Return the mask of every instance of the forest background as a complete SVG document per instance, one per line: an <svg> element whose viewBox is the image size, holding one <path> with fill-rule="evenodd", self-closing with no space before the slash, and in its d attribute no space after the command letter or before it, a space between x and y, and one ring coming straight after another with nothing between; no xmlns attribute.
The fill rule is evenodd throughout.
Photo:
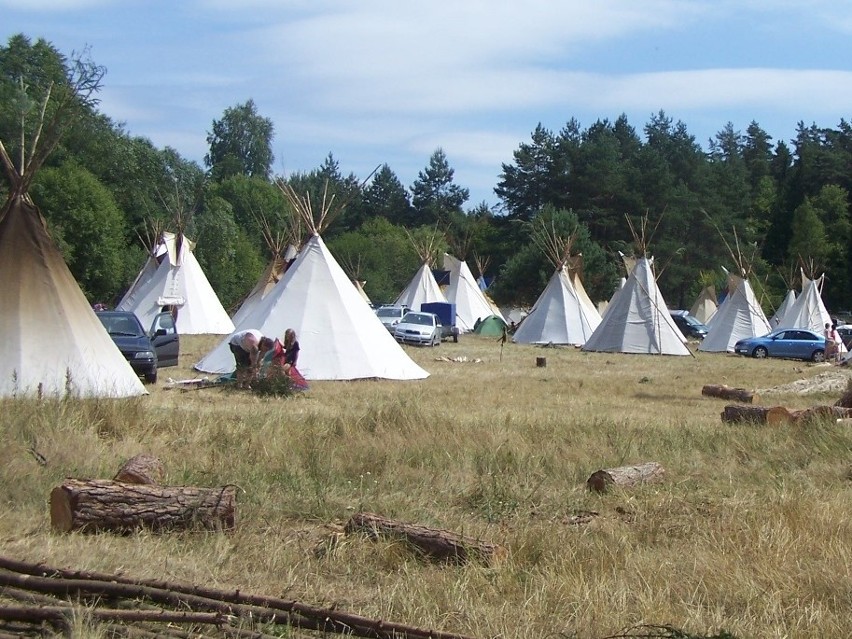
<svg viewBox="0 0 852 639"><path fill-rule="evenodd" d="M599 120L585 128L571 116L557 133L539 125L503 164L494 190L500 204L469 203L469 190L454 182L454 170L442 149L436 149L415 181L406 188L387 163L368 176L345 174L330 151L322 165L307 173L274 175L272 145L276 127L248 97L211 123L203 167L171 148L158 149L146 138L133 135L90 102L34 180L31 192L68 264L90 301L113 303L131 283L143 264L155 229L182 230L197 243L195 254L226 309L234 309L253 286L271 257L269 236L292 234L290 211L278 184L283 181L318 201L324 193L345 207L323 235L330 249L351 277L363 280L373 302L392 302L423 262L411 240L439 231L445 240L437 249L468 260L475 274L494 280L489 293L501 305L530 306L542 291L554 268L530 236L530 222L541 215L561 231L576 233L575 250L584 254L586 288L594 300L608 300L622 275L618 252L636 252L628 218L636 229L648 218L647 250L655 256L660 288L672 308L688 308L702 287L712 283L724 290L724 271L746 265L766 311L772 312L803 266L810 277L826 272L824 299L833 314L848 312L852 295L852 227L849 210L852 181L852 126L843 118L835 129L799 122L793 141L774 141L754 119L743 133L725 123L704 150L683 122L671 120L661 109L639 131L622 116L613 121ZM48 91L69 83L82 68L98 83L105 70L83 54L66 56L48 42L18 34L0 48L0 139L15 160L38 132L39 109Z"/></svg>

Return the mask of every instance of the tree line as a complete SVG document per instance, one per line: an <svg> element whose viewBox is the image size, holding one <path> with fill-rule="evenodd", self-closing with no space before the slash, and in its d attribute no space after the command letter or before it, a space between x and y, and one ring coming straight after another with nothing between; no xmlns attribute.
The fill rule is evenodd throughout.
<svg viewBox="0 0 852 639"><path fill-rule="evenodd" d="M315 170L284 176L272 174L274 125L250 100L226 109L207 132L208 151L201 166L169 147L157 148L146 138L131 134L90 101L32 183L31 193L75 277L91 301L115 301L134 279L156 230L180 228L197 243L195 254L226 308L234 308L253 286L270 257L267 239L271 230L293 233L288 205L277 183L283 181L318 200L324 193L343 207L323 237L350 277L362 279L373 301L392 301L422 263L411 239L440 231L444 249L468 261L475 274L492 281L491 296L502 305L532 305L554 270L531 236L532 221L546 219L555 229L575 235L574 248L584 256L584 281L593 299L609 299L622 273L618 254L646 250L655 256L660 287L672 307L689 307L702 286L711 282L724 289L723 266L732 271L745 267L768 312L774 309L802 266L810 277L826 272L825 300L831 311L848 310L852 296L852 227L849 210L852 175L852 127L843 119L835 129L799 123L792 142L775 141L753 120L743 134L728 122L703 149L682 121L674 121L662 111L652 115L639 133L624 116L583 127L573 117L557 132L538 125L502 166L495 190L500 205L469 204L469 190L457 183L445 152L438 147L408 188L386 163L362 178L343 171L331 152ZM18 34L0 48L0 137L13 159L37 133L38 109L53 86L66 83L87 52L65 56L47 41ZM645 228L645 238L636 238L630 229Z"/></svg>

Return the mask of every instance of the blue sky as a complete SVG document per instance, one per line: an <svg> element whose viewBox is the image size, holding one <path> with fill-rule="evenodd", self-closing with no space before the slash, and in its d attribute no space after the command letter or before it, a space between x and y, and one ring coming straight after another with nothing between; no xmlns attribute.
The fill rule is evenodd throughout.
<svg viewBox="0 0 852 639"><path fill-rule="evenodd" d="M729 122L742 133L754 120L777 141L792 139L798 122L832 128L852 117L852 2L848 0L524 0L435 0L415 3L399 0L0 0L0 35L4 44L13 33L45 38L66 54L89 46L92 59L107 68L100 109L134 135L146 137L159 147L171 146L186 158L202 162L211 125L227 108L254 99L260 113L274 122L275 174L316 169L331 151L345 173L364 178L378 165L386 162L408 188L439 146L455 171L455 183L470 189L469 209L481 202L498 203L493 193L502 168L539 123L556 132L572 117L585 129L599 119L613 120L623 113L638 132L658 110L684 123L702 146Z"/></svg>

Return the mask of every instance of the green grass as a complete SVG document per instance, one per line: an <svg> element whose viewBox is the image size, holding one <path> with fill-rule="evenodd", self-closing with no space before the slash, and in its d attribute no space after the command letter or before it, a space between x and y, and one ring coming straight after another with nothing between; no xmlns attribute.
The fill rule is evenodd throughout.
<svg viewBox="0 0 852 639"><path fill-rule="evenodd" d="M612 355L499 344L490 339L465 336L436 348L406 349L432 375L424 381L312 382L309 392L280 397L213 388L191 391L165 390L163 380L194 377L189 366L216 344L216 337L183 337L181 368L161 370L161 383L145 398L123 401L1 401L4 448L0 449L0 478L5 516L0 522L0 553L66 567L193 582L337 606L360 614L482 637L604 637L641 624L668 625L699 637L728 632L737 637L852 637L852 484L849 479L852 431L832 423L775 427L722 424L719 415L726 402L700 396L706 382L763 389L838 369L780 360L759 361L723 355L698 354L696 358ZM57 534L50 529L47 495L66 477L111 478L125 459L140 452L157 455L165 464L167 484L238 485L238 527L235 532L114 535ZM497 565L438 566L423 562L397 542L347 538L333 546L325 542L354 512L363 510L492 541L508 548L510 558ZM596 495L585 490L585 480L597 469L655 460L667 469L666 483ZM790 394L764 395L764 403L800 408L835 399L823 393L815 398ZM587 510L599 513L584 525L571 525L570 516ZM439 355L483 360L462 364L435 360ZM41 466L30 449L48 462Z"/></svg>

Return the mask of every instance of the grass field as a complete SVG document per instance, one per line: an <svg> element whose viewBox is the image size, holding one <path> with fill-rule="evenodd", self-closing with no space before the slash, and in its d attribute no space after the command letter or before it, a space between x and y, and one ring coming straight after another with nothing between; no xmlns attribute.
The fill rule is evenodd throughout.
<svg viewBox="0 0 852 639"><path fill-rule="evenodd" d="M700 388L710 382L762 390L835 369L827 365L699 353L695 358L614 355L497 343L492 339L463 336L458 343L406 351L432 375L421 382L313 382L309 391L290 398L261 398L248 392L213 388L191 391L165 390L164 381L196 376L190 369L220 338L184 336L180 368L163 370L149 397L125 401L3 401L0 477L5 511L0 523L2 555L71 568L197 583L283 597L375 617L479 637L603 637L638 624L668 624L702 636L726 631L737 637L852 637L852 431L831 422L779 427L722 424L719 415L726 401L701 397ZM238 528L232 533L59 534L51 531L47 501L50 490L66 477L111 478L124 460L141 451L158 456L166 467L166 483L207 486L238 485ZM354 513L361 511L461 533L506 546L510 556L498 565L436 566L415 556L400 543L349 536L325 553L313 552ZM598 495L585 489L585 480L596 470L646 461L658 461L666 470L666 482ZM763 402L798 408L836 401L838 394L775 395ZM586 524L572 524L573 514L597 512ZM469 358L467 362L436 361L438 356ZM39 466L30 447L48 461ZM80 635L99 632L87 625Z"/></svg>

